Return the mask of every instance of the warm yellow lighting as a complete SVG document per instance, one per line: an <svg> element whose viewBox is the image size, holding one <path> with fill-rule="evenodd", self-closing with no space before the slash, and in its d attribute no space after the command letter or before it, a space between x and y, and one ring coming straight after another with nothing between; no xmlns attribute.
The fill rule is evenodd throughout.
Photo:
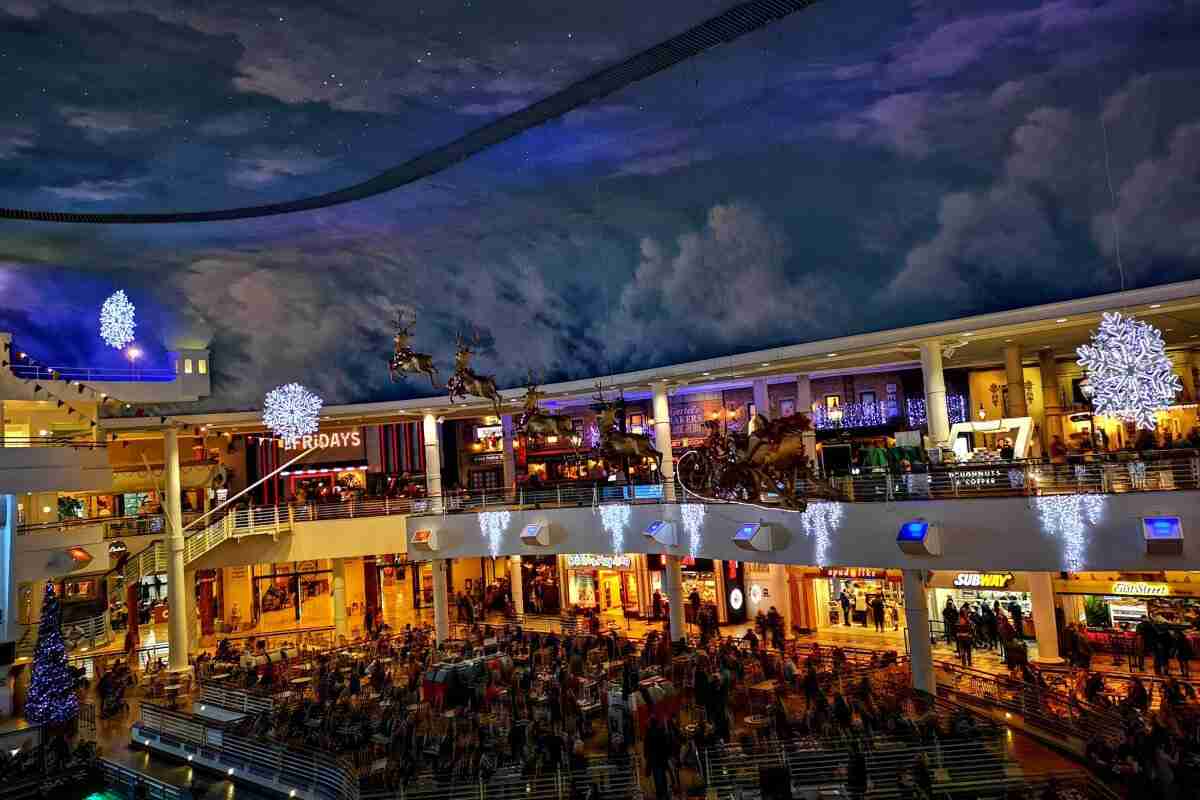
<svg viewBox="0 0 1200 800"><path fill-rule="evenodd" d="M43 506L42 509L42 513L47 514L49 514L51 510L51 506Z"/></svg>
<svg viewBox="0 0 1200 800"><path fill-rule="evenodd" d="M549 436L547 439L548 443L553 444L554 444L558 443L559 437L555 435L556 436Z"/></svg>
<svg viewBox="0 0 1200 800"><path fill-rule="evenodd" d="M41 429L40 431L39 429L39 436L44 437L48 436L49 432L45 429Z"/></svg>

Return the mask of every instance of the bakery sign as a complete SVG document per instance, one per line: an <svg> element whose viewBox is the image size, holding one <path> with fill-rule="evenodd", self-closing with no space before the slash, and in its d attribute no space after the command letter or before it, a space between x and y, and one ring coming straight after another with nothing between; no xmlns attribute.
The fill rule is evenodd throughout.
<svg viewBox="0 0 1200 800"><path fill-rule="evenodd" d="M953 581L953 585L958 588L1004 589L1012 583L1014 575L1010 572L1002 573L983 573L972 572L968 573L959 573Z"/></svg>
<svg viewBox="0 0 1200 800"><path fill-rule="evenodd" d="M567 568L613 569L630 569L632 564L630 556L626 555L571 554L567 554L566 558Z"/></svg>
<svg viewBox="0 0 1200 800"><path fill-rule="evenodd" d="M1165 583L1138 581L1117 581L1111 585L1111 594L1116 595L1151 596L1169 596L1171 592L1169 585Z"/></svg>

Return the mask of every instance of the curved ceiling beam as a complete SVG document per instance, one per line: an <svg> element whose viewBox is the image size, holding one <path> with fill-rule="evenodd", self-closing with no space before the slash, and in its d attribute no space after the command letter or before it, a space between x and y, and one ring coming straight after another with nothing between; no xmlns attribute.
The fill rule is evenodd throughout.
<svg viewBox="0 0 1200 800"><path fill-rule="evenodd" d="M619 64L603 69L536 103L475 130L451 142L416 157L363 182L323 194L277 203L207 211L138 213L86 213L0 208L0 219L66 223L115 224L152 224L225 221L270 216L323 208L368 198L400 187L442 171L486 149L717 46L736 39L814 4L816 0L749 0Z"/></svg>

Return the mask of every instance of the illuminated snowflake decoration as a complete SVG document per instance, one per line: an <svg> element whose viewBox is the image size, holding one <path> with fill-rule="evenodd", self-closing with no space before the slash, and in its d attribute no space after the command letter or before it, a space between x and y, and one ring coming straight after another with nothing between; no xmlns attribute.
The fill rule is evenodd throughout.
<svg viewBox="0 0 1200 800"><path fill-rule="evenodd" d="M479 512L478 519L481 531L488 543L489 550L493 559L499 555L502 536L508 527L510 522L511 516L509 511L492 511L490 512Z"/></svg>
<svg viewBox="0 0 1200 800"><path fill-rule="evenodd" d="M631 517L631 508L626 504L611 504L599 506L599 511L603 528L610 535L613 553L620 555L623 551L624 535Z"/></svg>
<svg viewBox="0 0 1200 800"><path fill-rule="evenodd" d="M680 505L681 516L683 527L689 538L689 555L693 558L698 557L702 540L701 536L706 510L705 505L697 503L686 503Z"/></svg>
<svg viewBox="0 0 1200 800"><path fill-rule="evenodd" d="M1182 388L1181 380L1174 372L1160 332L1151 324L1123 316L1119 313L1105 313L1099 327L1093 334L1092 343L1077 348L1078 363L1086 372L1096 413L1135 423L1140 429L1155 430L1155 414L1169 406Z"/></svg>
<svg viewBox="0 0 1200 800"><path fill-rule="evenodd" d="M100 310L100 334L102 339L113 348L120 349L134 340L135 318L135 307L129 300L123 290L118 290L104 301Z"/></svg>
<svg viewBox="0 0 1200 800"><path fill-rule="evenodd" d="M828 551L831 535L837 531L840 526L843 514L842 504L826 501L815 501L809 503L801 518L805 535L814 540L814 561L819 566L826 566L828 562Z"/></svg>
<svg viewBox="0 0 1200 800"><path fill-rule="evenodd" d="M1079 571L1084 568L1087 545L1086 528L1099 522L1104 513L1105 497L1097 494L1044 495L1033 499L1039 514L1043 531L1047 534L1060 539L1062 543L1063 566L1069 571Z"/></svg>
<svg viewBox="0 0 1200 800"><path fill-rule="evenodd" d="M318 430L322 399L298 383L289 383L274 389L266 394L263 407L263 424L292 448L304 436L314 433Z"/></svg>

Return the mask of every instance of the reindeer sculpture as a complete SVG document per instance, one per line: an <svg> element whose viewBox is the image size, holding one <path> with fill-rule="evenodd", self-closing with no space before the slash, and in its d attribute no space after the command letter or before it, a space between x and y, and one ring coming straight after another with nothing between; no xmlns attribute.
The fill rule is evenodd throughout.
<svg viewBox="0 0 1200 800"><path fill-rule="evenodd" d="M550 414L542 411L538 404L540 394L531 370L528 376L528 385L526 393L524 411L516 426L528 437L546 437L553 436L566 437L575 445L576 435L570 418L565 416Z"/></svg>
<svg viewBox="0 0 1200 800"><path fill-rule="evenodd" d="M492 400L495 415L500 417L502 400L493 376L479 375L469 368L470 359L474 352L470 345L479 346L479 336L475 335L473 342L468 344L459 333L456 339L455 371L447 383L447 387L451 404L457 397L461 399L470 396L480 397Z"/></svg>
<svg viewBox="0 0 1200 800"><path fill-rule="evenodd" d="M634 434L622 432L616 429L616 408L604 399L602 385L598 381L595 399L602 405L599 417L600 447L600 456L607 461L628 458L642 459L649 458L655 461L658 473L661 477L662 460L663 456L654 446L650 437L643 434Z"/></svg>
<svg viewBox="0 0 1200 800"><path fill-rule="evenodd" d="M428 375L433 388L438 388L436 381L437 371L431 355L414 352L409 343L416 320L414 316L408 319L400 309L393 324L395 329L393 354L389 364L389 374L393 382L397 381L403 374L420 372Z"/></svg>

